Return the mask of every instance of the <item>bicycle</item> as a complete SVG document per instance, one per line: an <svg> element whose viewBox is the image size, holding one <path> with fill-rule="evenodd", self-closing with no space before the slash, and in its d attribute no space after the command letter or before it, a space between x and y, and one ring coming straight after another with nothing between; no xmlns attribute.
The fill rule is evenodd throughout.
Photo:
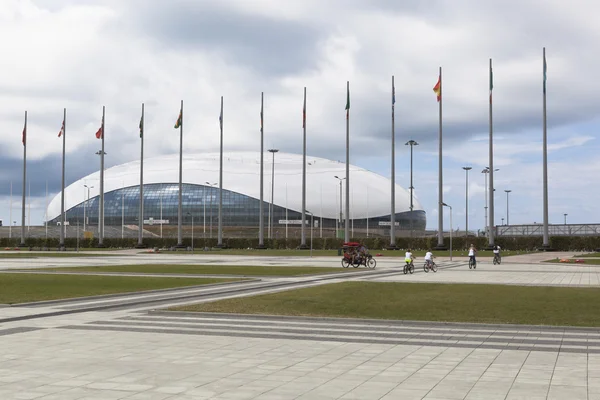
<svg viewBox="0 0 600 400"><path fill-rule="evenodd" d="M414 270L414 265L412 260L411 259L410 263L406 262L405 263L403 270L404 274L406 274L410 272L410 274L413 274Z"/></svg>
<svg viewBox="0 0 600 400"><path fill-rule="evenodd" d="M434 272L434 273L437 272L437 267L436 263L432 260L428 262L426 261L424 264L424 272L428 273L429 271L430 270Z"/></svg>
<svg viewBox="0 0 600 400"><path fill-rule="evenodd" d="M501 257L499 253L495 253L494 255L493 262L494 265L500 265L501 263Z"/></svg>
<svg viewBox="0 0 600 400"><path fill-rule="evenodd" d="M476 261L474 256L470 256L469 259L469 269L476 269Z"/></svg>

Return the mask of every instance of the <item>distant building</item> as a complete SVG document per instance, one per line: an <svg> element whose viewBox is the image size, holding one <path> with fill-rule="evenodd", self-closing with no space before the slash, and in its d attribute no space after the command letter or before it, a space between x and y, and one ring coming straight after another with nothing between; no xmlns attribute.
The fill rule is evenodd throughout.
<svg viewBox="0 0 600 400"><path fill-rule="evenodd" d="M223 227L257 227L259 222L260 188L260 152L233 152L224 154L223 171ZM183 160L183 190L182 194L183 224L190 225L192 214L196 225L207 223L211 217L215 228L217 223L219 199L219 153L204 154L185 154ZM146 224L163 223L177 226L178 214L178 168L179 154L144 159L144 219ZM373 172L350 165L350 214L354 229L371 229L390 230L390 180ZM326 228L335 228L340 218L340 183L334 176L345 177L345 163L307 156L306 209L314 214L314 224ZM125 225L137 225L139 210L139 160L108 168L105 172L105 226L121 225L123 217ZM286 222L297 227L301 219L302 191L302 155L276 152L274 165L273 218L274 229L284 227ZM66 221L73 225L83 223L84 207L88 225L98 225L99 191L99 170L71 184L65 190ZM409 230L424 231L426 224L426 214L418 200L413 200L414 209L410 213L410 192L396 184L396 200L395 205L397 230ZM272 154L264 153L264 189L263 194L265 226L265 236L270 212L271 194ZM55 225L60 221L60 193L52 199L48 209L49 223ZM345 181L343 181L342 210L345 213ZM88 191L83 185L92 186L89 200L86 205Z"/></svg>

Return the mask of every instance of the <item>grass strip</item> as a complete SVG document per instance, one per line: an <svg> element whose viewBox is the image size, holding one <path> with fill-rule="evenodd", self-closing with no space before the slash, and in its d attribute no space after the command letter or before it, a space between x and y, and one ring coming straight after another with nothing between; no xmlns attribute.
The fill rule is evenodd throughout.
<svg viewBox="0 0 600 400"><path fill-rule="evenodd" d="M15 274L3 273L0 276L0 304L9 304L80 297L151 290L199 285L234 281L237 279L203 278L166 278L95 276L71 275Z"/></svg>
<svg viewBox="0 0 600 400"><path fill-rule="evenodd" d="M26 251L22 252L0 253L0 259L29 258L40 258L44 257L55 258L62 258L85 257L99 257L122 256L129 256L122 254L95 254L76 252L33 252Z"/></svg>
<svg viewBox="0 0 600 400"><path fill-rule="evenodd" d="M358 271L364 271L365 267L359 268L349 268L345 269L340 266L336 268L326 267L298 267L276 266L248 266L226 265L180 265L158 264L142 264L138 265L94 266L76 267L48 268L36 269L36 271L57 271L80 272L92 272L101 273L105 272L128 273L176 274L222 275L265 276L294 276L309 275Z"/></svg>
<svg viewBox="0 0 600 400"><path fill-rule="evenodd" d="M384 319L457 322L575 326L600 326L600 316L597 305L600 301L600 290L593 288L532 287L500 285L460 284L428 284L406 283L345 282L271 294L170 308L179 311L232 313Z"/></svg>

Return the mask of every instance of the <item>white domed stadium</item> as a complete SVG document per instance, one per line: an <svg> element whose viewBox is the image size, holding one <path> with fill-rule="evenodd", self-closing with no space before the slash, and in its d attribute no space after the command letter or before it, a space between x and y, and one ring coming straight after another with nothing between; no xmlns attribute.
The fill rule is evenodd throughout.
<svg viewBox="0 0 600 400"><path fill-rule="evenodd" d="M222 220L223 227L247 228L255 231L259 223L260 191L260 152L231 152L224 153L223 164ZM272 213L273 230L300 222L302 206L302 154L275 153L274 162L271 153L264 154L264 188L263 192L265 228ZM192 215L197 225L204 224L211 218L216 227L219 198L219 153L184 154L182 205L183 224L190 225ZM367 170L350 165L350 217L354 229L369 229L373 233L389 234L391 184L389 179ZM178 211L179 154L144 159L144 224L153 224L159 221L167 225L177 225ZM345 177L345 163L307 156L306 179L306 209L314 214L314 225L327 229L335 229L340 218L340 181L334 176ZM140 161L135 161L108 168L105 172L104 222L106 226L137 225L139 216L139 185ZM72 225L83 220L85 211L87 224L98 224L99 192L99 170L65 187L65 200L66 220ZM413 199L413 212L410 212L410 192L396 184L395 193L396 230L425 230L426 214L417 199ZM60 193L49 203L48 214L50 224L60 222ZM345 212L345 185L342 201ZM274 169L274 183L271 178Z"/></svg>

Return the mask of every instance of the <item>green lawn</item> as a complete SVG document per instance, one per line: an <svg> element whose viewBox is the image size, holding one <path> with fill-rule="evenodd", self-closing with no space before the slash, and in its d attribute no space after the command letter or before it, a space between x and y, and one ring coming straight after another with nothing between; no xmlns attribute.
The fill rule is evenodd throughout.
<svg viewBox="0 0 600 400"><path fill-rule="evenodd" d="M120 256L124 256L126 255L112 254L94 254L78 252L34 252L24 251L18 252L14 252L6 253L0 253L0 259L19 258L29 258L52 257L62 258L79 257L97 257Z"/></svg>
<svg viewBox="0 0 600 400"><path fill-rule="evenodd" d="M274 256L285 257L310 256L310 250L300 250L268 249L260 250L254 249L214 249L209 251L195 250L193 254L197 254L214 255L218 254L231 255L256 256ZM384 257L404 257L405 250L388 250L368 249L372 255L380 254ZM338 250L313 250L312 256L338 256ZM453 249L452 256L468 256L468 251L464 249L459 250ZM502 251L502 256L507 256L519 254L526 254L530 252L519 251ZM165 253L184 256L192 254L192 252L181 251L171 252L165 250L161 253ZM477 255L480 257L492 257L493 253L489 251L480 250ZM440 257L449 257L449 251L433 251L434 255ZM427 251L416 250L412 253L417 257L423 257Z"/></svg>
<svg viewBox="0 0 600 400"><path fill-rule="evenodd" d="M114 266L82 267L42 268L37 271L58 271L81 272L121 272L125 273L184 274L223 275L266 276L291 276L335 273L355 271L364 271L365 267L359 268L349 268L345 269L340 266L339 268L321 267L296 267L274 266L243 266L221 265L180 265L158 264L142 264L138 265L118 265Z"/></svg>
<svg viewBox="0 0 600 400"><path fill-rule="evenodd" d="M575 258L589 258L587 257L596 258L600 258L600 253L599 253L595 252L597 253L592 253L576 255Z"/></svg>
<svg viewBox="0 0 600 400"><path fill-rule="evenodd" d="M110 294L190 286L233 281L237 279L174 278L124 277L68 275L19 274L1 273L0 278L0 304L11 304L27 302Z"/></svg>
<svg viewBox="0 0 600 400"><path fill-rule="evenodd" d="M500 285L456 284L377 283L368 282L346 282L258 296L224 300L208 303L176 307L170 310L183 311L264 314L302 316L316 316L457 322L531 324L582 326L600 326L600 316L597 305L600 301L600 290L593 288L530 287Z"/></svg>

